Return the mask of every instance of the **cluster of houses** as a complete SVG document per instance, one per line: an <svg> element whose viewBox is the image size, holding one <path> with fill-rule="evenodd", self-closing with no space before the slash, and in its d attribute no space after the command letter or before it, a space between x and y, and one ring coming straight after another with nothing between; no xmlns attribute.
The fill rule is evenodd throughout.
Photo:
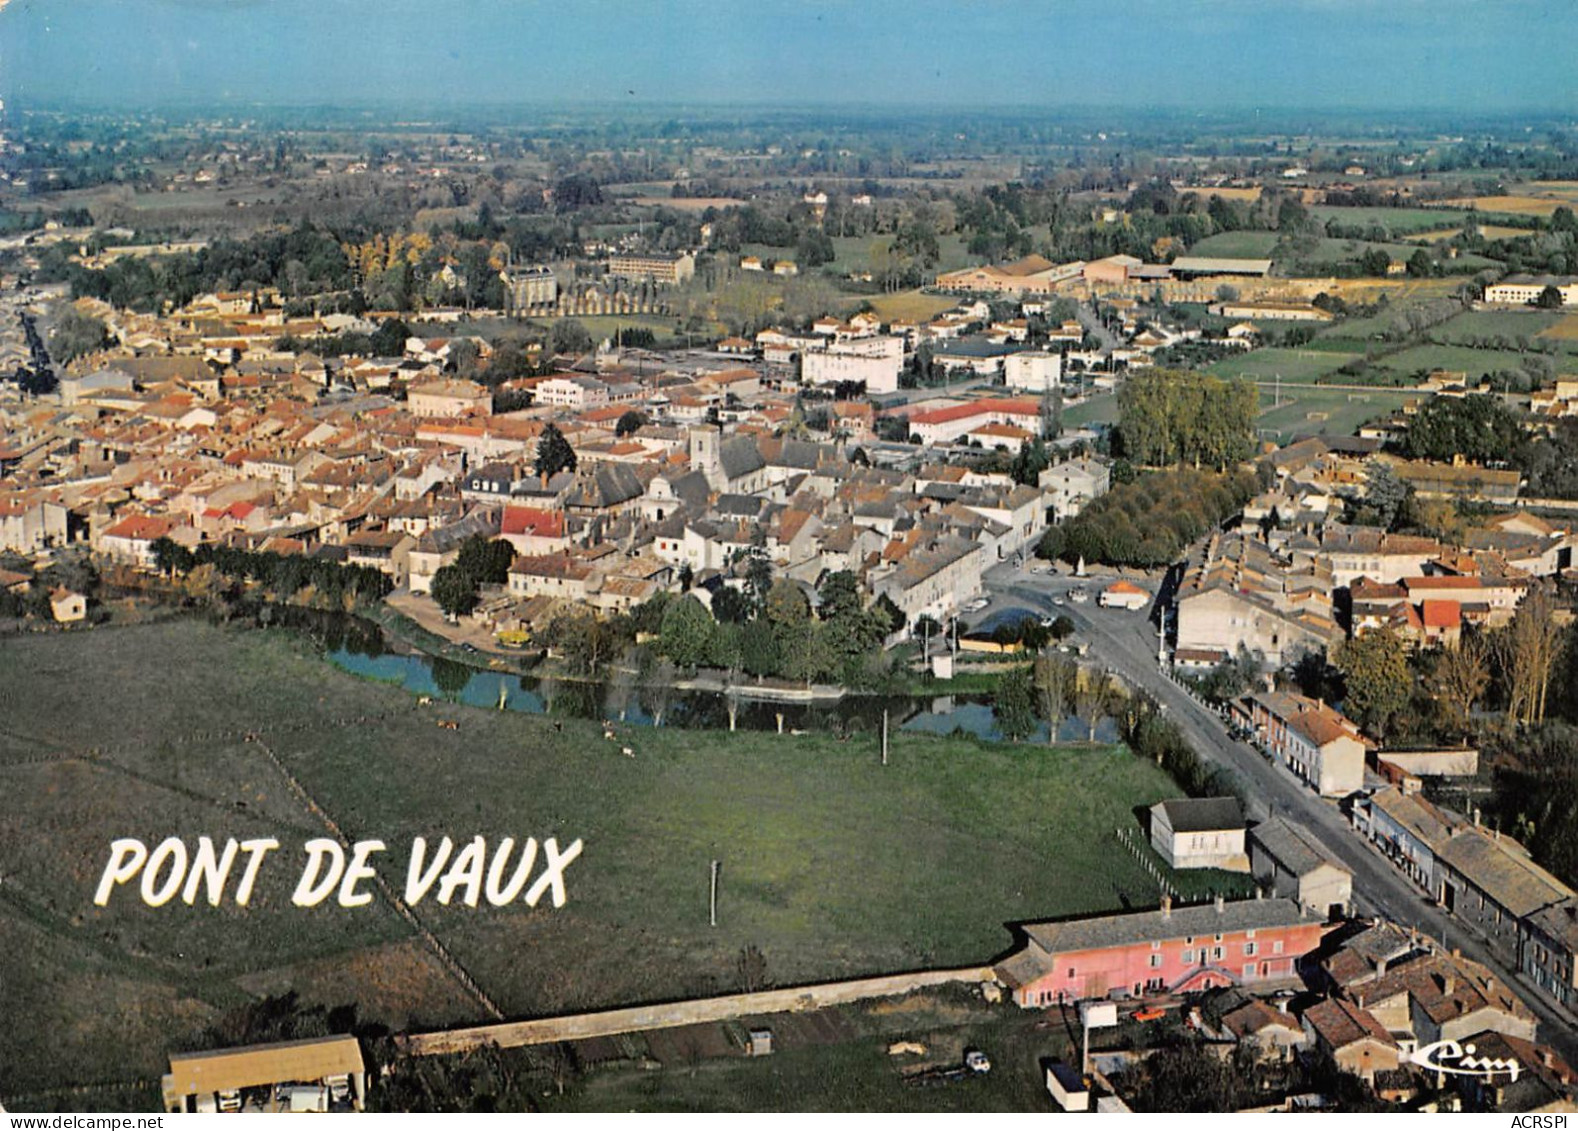
<svg viewBox="0 0 1578 1131"><path fill-rule="evenodd" d="M82 542L109 560L151 569L159 539L319 557L386 572L395 586L422 594L470 536L503 538L518 552L506 586L479 610L493 626L517 631L566 599L614 612L689 583L704 603L720 586L740 586L747 558L767 557L778 575L813 588L827 573L848 569L863 580L871 600L885 594L906 616L946 618L980 594L984 569L1032 550L1049 519L1070 516L1109 487L1106 464L1086 456L1053 464L1033 486L949 462L949 446L1009 450L1044 437L1048 421L1044 399L975 393L922 399L896 408L922 446L885 444L875 436L876 409L868 399L821 399L816 431L801 423L801 383L773 366L721 350L671 355L608 348L555 365L553 372L491 387L456 375L447 364L461 339L410 337L401 357L330 362L310 356L265 356L264 337L290 329L255 311L254 295L211 295L160 324L171 352L101 354L69 371L57 400L0 402L5 479L0 494L0 548L28 555ZM866 361L896 362L902 340L858 313L850 321L821 320L802 360L814 376L823 357L833 381L855 381ZM535 471L539 444L551 423L575 452L575 466L544 477ZM204 336L212 319L252 333L222 357ZM496 398L507 391L529 394L529 408L496 412ZM95 306L127 335L138 317ZM470 342L486 367L487 343Z"/></svg>
<svg viewBox="0 0 1578 1131"><path fill-rule="evenodd" d="M1236 529L1214 533L1193 546L1184 564L1176 603L1177 665L1184 669L1209 667L1244 650L1273 667L1285 666L1306 652L1325 653L1346 637L1388 627L1417 647L1456 643L1465 625L1493 628L1509 622L1530 585L1573 569L1576 541L1571 531L1530 513L1502 514L1468 527L1449 542L1430 537L1389 533L1379 527L1346 525L1340 520L1347 503L1365 501L1374 469L1383 468L1405 483L1433 473L1379 452L1379 442L1316 437L1287 446L1269 457L1279 477L1276 486L1247 505Z"/></svg>
<svg viewBox="0 0 1578 1131"><path fill-rule="evenodd" d="M1143 1017L1159 1017L1173 1004L1209 1001L1216 1023L1191 1022L1225 1054L1241 1046L1257 1060L1285 1061L1297 1055L1318 1055L1368 1082L1382 1099L1398 1104L1429 1103L1433 1110L1573 1111L1578 1076L1555 1050L1538 1042L1537 1017L1515 991L1486 967L1414 930L1352 916L1352 876L1317 838L1286 816L1247 826L1236 798L1197 798L1161 801L1149 810L1150 846L1174 869L1214 869L1254 876L1255 897L1180 905L1165 895L1158 910L1018 925L1018 946L993 969L1015 1003L1028 1009L1109 999L1135 1002ZM1562 1004L1573 1002L1574 894L1531 863L1520 846L1429 806L1415 793L1389 790L1372 796L1354 818L1426 888L1434 882L1447 910L1470 916L1493 941L1517 934L1520 972L1548 999ZM1496 1060L1495 1071L1464 1074L1458 1061L1470 1045ZM1117 1068L1147 1055L1143 1051L1117 1055ZM1457 1059L1443 1059L1442 1042L1457 1042ZM1413 838L1445 835L1438 848ZM1098 1071L1096 1078L1111 1092L1111 1081Z"/></svg>
<svg viewBox="0 0 1578 1131"><path fill-rule="evenodd" d="M1477 821L1430 802L1406 782L1376 791L1356 802L1351 813L1355 829L1378 846L1411 880L1454 916L1473 925L1543 995L1568 1009L1578 1004L1578 893L1535 863L1523 845L1500 831L1483 828Z"/></svg>

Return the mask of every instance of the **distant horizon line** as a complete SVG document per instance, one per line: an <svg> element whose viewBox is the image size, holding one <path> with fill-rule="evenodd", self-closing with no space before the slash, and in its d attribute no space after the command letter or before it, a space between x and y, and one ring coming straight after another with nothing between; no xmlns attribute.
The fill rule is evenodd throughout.
<svg viewBox="0 0 1578 1131"><path fill-rule="evenodd" d="M502 113L518 110L573 112L607 112L612 110L737 112L821 115L875 113L935 117L950 113L998 117L1078 115L1103 115L1190 120L1298 117L1329 118L1363 116L1394 125L1417 115L1457 119L1467 124L1524 120L1526 124L1578 126L1578 108L1561 109L1542 102L1523 107L1461 109L1437 104L1298 103L1195 106L1160 103L1069 102L1053 103L1023 102L957 103L876 100L814 101L690 98L645 99L638 96L625 99L538 97L409 101L385 98L323 100L255 97L231 99L177 97L128 103L57 96L40 99L0 92L7 112L130 114L179 110L193 116L223 117L242 111L336 111L347 114Z"/></svg>

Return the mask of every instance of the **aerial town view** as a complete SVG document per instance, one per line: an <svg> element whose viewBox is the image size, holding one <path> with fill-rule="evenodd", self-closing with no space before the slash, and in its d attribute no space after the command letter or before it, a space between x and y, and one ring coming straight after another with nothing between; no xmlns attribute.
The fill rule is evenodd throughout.
<svg viewBox="0 0 1578 1131"><path fill-rule="evenodd" d="M1566 2L1152 0L588 1L0 0L0 1109L8 1113L429 1112L1578 1112L1578 18Z"/></svg>

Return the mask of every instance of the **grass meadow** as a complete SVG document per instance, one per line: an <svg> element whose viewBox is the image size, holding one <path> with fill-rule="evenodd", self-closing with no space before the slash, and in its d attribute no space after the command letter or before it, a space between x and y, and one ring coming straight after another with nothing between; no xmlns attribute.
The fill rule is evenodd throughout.
<svg viewBox="0 0 1578 1131"><path fill-rule="evenodd" d="M296 990L305 1004L356 1005L360 1017L401 1029L480 1021L484 1013L382 897L359 909L291 905L304 840L327 834L263 751L271 751L349 838L385 840L380 872L401 889L412 837L583 839L583 855L567 869L564 908L416 905L416 915L509 1017L734 991L741 949L760 947L776 985L989 960L1011 945L1007 922L1154 905L1159 893L1112 832L1178 788L1154 766L1111 746L1030 746L903 734L882 767L873 737L630 729L610 744L595 723L433 704L329 668L304 637L176 620L153 625L14 638L0 651L0 902L0 974L12 1012L29 1023L0 1027L0 1057L7 1096L81 1081L85 1071L109 1081L156 1078L168 1050L193 1047L223 1013L261 995ZM100 909L92 899L112 838L197 837L278 838L249 908L173 902L152 909L123 887ZM708 870L722 862L718 927L708 926Z"/></svg>

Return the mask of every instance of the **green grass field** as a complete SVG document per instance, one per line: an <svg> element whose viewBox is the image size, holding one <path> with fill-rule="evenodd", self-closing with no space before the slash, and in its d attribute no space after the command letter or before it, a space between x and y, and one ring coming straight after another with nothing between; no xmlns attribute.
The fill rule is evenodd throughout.
<svg viewBox="0 0 1578 1131"><path fill-rule="evenodd" d="M417 906L420 918L508 1015L521 1016L735 990L741 948L759 946L776 984L989 960L1011 945L1005 922L1155 904L1156 888L1112 836L1115 827L1135 824L1134 809L1179 792L1165 774L1117 748L1018 746L903 734L882 767L872 738L631 729L610 744L595 724L443 705L421 708L407 693L330 669L302 637L178 622L19 639L0 649L0 780L9 803L0 814L0 982L21 1025L0 1027L0 1058L9 1095L94 1077L115 1081L157 1075L168 1049L190 1047L221 1013L259 995L296 990L306 1004L357 1005L360 1017L400 1029L481 1020L481 1012L389 906L294 908L289 901L304 841L324 831L245 732L255 732L351 839L384 839L383 874L401 887L412 836L583 838L584 854L569 868L563 909ZM281 840L249 908L170 905L150 909L122 888L102 910L91 902L112 838L276 837ZM708 861L722 861L718 927L707 925Z"/></svg>
<svg viewBox="0 0 1578 1131"><path fill-rule="evenodd" d="M1086 427L1098 424L1115 424L1119 418L1116 394L1108 393L1097 393L1079 404L1068 407L1063 410L1061 420L1066 427Z"/></svg>
<svg viewBox="0 0 1578 1131"><path fill-rule="evenodd" d="M1384 228L1392 239L1409 238L1418 233L1462 225L1468 214L1462 210L1376 207L1349 207L1317 205L1309 208L1310 215L1323 222L1334 221L1342 225L1359 226L1379 225Z"/></svg>
<svg viewBox="0 0 1578 1131"><path fill-rule="evenodd" d="M1299 434L1354 435L1361 425L1376 417L1400 408L1409 395L1381 389L1361 393L1341 390L1300 388L1276 390L1261 387L1261 411L1255 426L1263 432L1274 431L1281 443Z"/></svg>
<svg viewBox="0 0 1578 1131"><path fill-rule="evenodd" d="M1431 344L1412 347L1375 361L1377 368L1401 374L1412 374L1421 370L1442 370L1465 373L1472 378L1500 370L1517 370L1527 356L1514 350L1477 349L1461 346ZM1559 369L1566 371L1578 371L1578 361L1570 353L1554 357Z"/></svg>
<svg viewBox="0 0 1578 1131"><path fill-rule="evenodd" d="M1225 358L1209 366L1206 371L1224 377L1248 376L1257 380L1270 380L1278 376L1284 380L1297 382L1314 381L1333 373L1352 358L1359 355L1328 350L1265 348L1246 352L1240 356Z"/></svg>
<svg viewBox="0 0 1578 1131"><path fill-rule="evenodd" d="M1464 340L1491 337L1532 338L1553 326L1562 318L1562 313L1531 309L1527 310L1470 310L1456 316L1449 321L1430 330L1431 336L1445 343L1456 343Z"/></svg>
<svg viewBox="0 0 1578 1131"><path fill-rule="evenodd" d="M1468 311L1429 331L1429 338L1443 344L1468 344L1500 338L1510 344L1522 341L1530 345L1551 346L1569 353L1578 352L1578 339L1565 338L1549 333L1567 317L1559 312L1531 310L1498 310Z"/></svg>
<svg viewBox="0 0 1578 1131"><path fill-rule="evenodd" d="M1233 258L1264 258L1270 255L1272 249L1278 241L1278 233L1257 231L1234 231L1217 233L1190 247L1188 254L1192 256L1207 256Z"/></svg>

